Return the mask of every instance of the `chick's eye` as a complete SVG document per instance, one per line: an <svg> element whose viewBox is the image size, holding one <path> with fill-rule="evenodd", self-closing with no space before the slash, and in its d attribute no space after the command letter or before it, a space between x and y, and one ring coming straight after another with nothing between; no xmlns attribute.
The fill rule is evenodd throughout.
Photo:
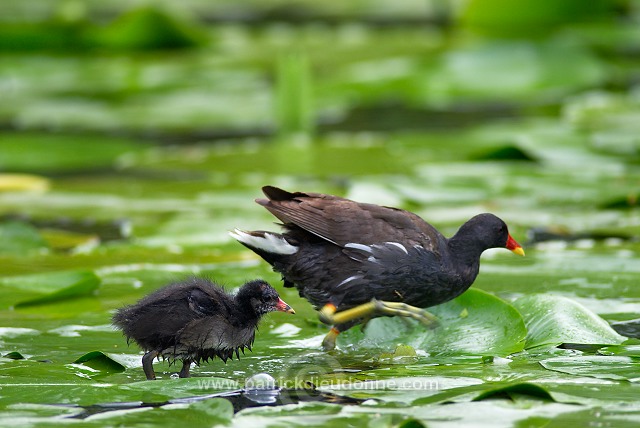
<svg viewBox="0 0 640 428"><path fill-rule="evenodd" d="M266 303L276 302L278 301L278 297L274 295L270 294L265 296L264 295L263 301Z"/></svg>

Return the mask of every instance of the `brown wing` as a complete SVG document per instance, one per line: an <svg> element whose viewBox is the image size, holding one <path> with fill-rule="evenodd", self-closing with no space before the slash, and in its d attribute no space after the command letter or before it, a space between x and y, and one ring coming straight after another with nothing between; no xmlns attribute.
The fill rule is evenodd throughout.
<svg viewBox="0 0 640 428"><path fill-rule="evenodd" d="M378 244L386 242L396 242L410 246L419 244L429 251L441 237L438 231L415 214L399 209L370 204L360 203L347 199L334 196L314 193L292 193L270 186L265 186L263 190L268 199L257 199L256 202L263 206L285 224L292 224L335 244L341 246L351 243L358 243L366 245Z"/></svg>

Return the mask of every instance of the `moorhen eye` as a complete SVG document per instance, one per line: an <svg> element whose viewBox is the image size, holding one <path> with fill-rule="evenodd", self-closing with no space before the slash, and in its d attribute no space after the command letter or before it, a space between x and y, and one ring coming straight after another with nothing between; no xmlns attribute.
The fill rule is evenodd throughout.
<svg viewBox="0 0 640 428"><path fill-rule="evenodd" d="M172 363L180 359L183 364L179 377L189 377L191 363L199 364L204 361L218 357L225 362L233 357L234 352L239 359L239 351L250 350L254 341L255 331L261 316L265 313L275 310L294 313L290 306L280 299L275 289L265 282L260 280L251 281L243 285L235 296L230 295L220 286L206 279L193 277L184 281L168 285L143 298L134 305L124 307L118 310L113 317L113 325L122 330L128 341L134 340L146 353L142 358L143 369L147 379L151 380L156 378L152 365L155 358L160 356ZM258 312L254 310L251 302L258 300L267 290L276 303Z"/></svg>
<svg viewBox="0 0 640 428"><path fill-rule="evenodd" d="M264 186L263 191L268 198L255 200L283 223L284 233L236 230L230 234L241 243L259 255L283 276L285 287L296 287L301 296L309 300L320 313L321 320L334 326L323 342L324 349L333 349L339 333L374 316L391 316L396 315L413 317L428 325L434 325L434 317L423 309L453 299L468 289L478 274L481 253L488 248L505 247L517 254L524 255L523 249L508 233L506 224L493 214L480 214L467 221L452 238L446 238L432 226L416 215L404 210L357 202L335 196L315 193L290 192L271 186Z"/></svg>

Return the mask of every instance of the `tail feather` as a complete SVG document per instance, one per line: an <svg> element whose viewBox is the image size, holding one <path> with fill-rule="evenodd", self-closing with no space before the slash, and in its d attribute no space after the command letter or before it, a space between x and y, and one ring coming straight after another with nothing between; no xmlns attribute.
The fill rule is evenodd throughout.
<svg viewBox="0 0 640 428"><path fill-rule="evenodd" d="M275 233L262 231L244 231L236 229L228 234L255 252L264 257L264 254L287 255L291 255L296 253L299 248L289 243L283 235Z"/></svg>

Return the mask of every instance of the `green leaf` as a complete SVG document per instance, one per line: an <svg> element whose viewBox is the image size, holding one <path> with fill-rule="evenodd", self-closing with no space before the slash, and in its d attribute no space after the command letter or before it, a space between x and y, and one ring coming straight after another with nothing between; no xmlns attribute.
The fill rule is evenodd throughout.
<svg viewBox="0 0 640 428"><path fill-rule="evenodd" d="M506 145L504 146L496 147L474 155L470 158L474 160L501 161L515 161L536 162L539 160L526 150L521 148L516 145Z"/></svg>
<svg viewBox="0 0 640 428"><path fill-rule="evenodd" d="M101 280L96 274L90 271L64 271L62 272L54 272L21 276L16 276L5 278L0 281L2 285L33 293L33 297L26 298L15 303L15 308L45 304L78 297L90 295L99 287Z"/></svg>
<svg viewBox="0 0 640 428"><path fill-rule="evenodd" d="M47 249L48 247L47 243L36 228L21 222L15 221L8 221L10 222L0 223L0 255L26 255L32 252Z"/></svg>
<svg viewBox="0 0 640 428"><path fill-rule="evenodd" d="M116 360L117 358L110 354L104 353L101 351L93 351L83 355L74 361L75 364L82 364L96 370L103 372L121 372L126 370L126 366Z"/></svg>
<svg viewBox="0 0 640 428"><path fill-rule="evenodd" d="M452 301L429 309L430 312L438 318L439 326L431 330L413 321L398 317L388 318L376 318L370 321L363 333L354 328L339 336L340 344L372 348L382 347L391 348L400 342L433 354L442 353L504 356L523 350L526 333L525 325L518 311L508 303L486 292L476 289L471 289Z"/></svg>
<svg viewBox="0 0 640 428"><path fill-rule="evenodd" d="M48 190L50 184L48 179L42 176L27 174L16 174L0 173L0 192L11 191L44 191Z"/></svg>
<svg viewBox="0 0 640 428"><path fill-rule="evenodd" d="M640 360L626 356L599 356L585 356L559 357L547 359L539 363L546 369L579 376L588 376L602 379L625 380L632 382L640 382Z"/></svg>
<svg viewBox="0 0 640 428"><path fill-rule="evenodd" d="M232 379L217 377L189 377L191 378L171 379L160 379L155 382L150 382L146 380L128 383L121 386L128 390L134 390L151 392L162 395L162 394L176 398L210 394L239 389L241 384ZM156 368L156 375L160 378L170 377L168 375L164 375ZM142 370L140 367L141 378L145 378L142 374Z"/></svg>
<svg viewBox="0 0 640 428"><path fill-rule="evenodd" d="M526 382L520 383L503 386L485 391L480 394L471 401L480 401L488 399L505 398L512 401L516 401L524 396L531 398L540 399L546 401L554 401L552 395L544 388L538 385Z"/></svg>
<svg viewBox="0 0 640 428"><path fill-rule="evenodd" d="M82 248L88 249L97 246L100 242L98 237L95 235L83 234L57 229L43 229L41 232L43 238L52 249L60 251Z"/></svg>
<svg viewBox="0 0 640 428"><path fill-rule="evenodd" d="M619 346L611 346L602 348L598 350L598 353L602 355L609 355L628 356L633 357L640 358L640 345L621 345Z"/></svg>
<svg viewBox="0 0 640 428"><path fill-rule="evenodd" d="M26 358L20 353L16 351L12 351L2 356L5 358L16 360L21 360Z"/></svg>
<svg viewBox="0 0 640 428"><path fill-rule="evenodd" d="M563 344L608 345L618 345L627 339L615 332L606 321L580 304L570 299L560 296L548 294L537 294L523 297L516 300L513 305L521 312L528 330L526 344L527 349L542 347L553 347Z"/></svg>
<svg viewBox="0 0 640 428"><path fill-rule="evenodd" d="M133 9L125 13L101 31L98 38L99 42L108 48L130 50L179 49L193 47L199 44L199 36L197 32L195 23L184 24L175 20L173 16L153 7L144 7Z"/></svg>

